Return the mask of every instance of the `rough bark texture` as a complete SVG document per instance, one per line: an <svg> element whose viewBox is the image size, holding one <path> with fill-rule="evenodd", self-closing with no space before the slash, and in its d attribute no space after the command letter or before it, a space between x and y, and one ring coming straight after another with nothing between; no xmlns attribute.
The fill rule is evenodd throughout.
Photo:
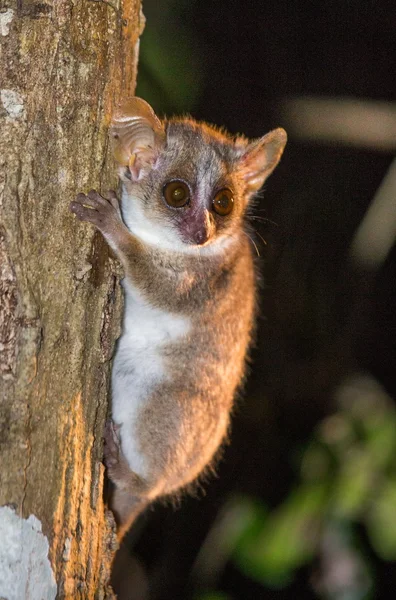
<svg viewBox="0 0 396 600"><path fill-rule="evenodd" d="M1 353L0 448L0 506L12 505L20 517L36 516L49 542L49 555L60 598L112 598L107 582L114 539L112 524L103 502L102 430L107 413L110 357L119 328L121 304L117 267L101 237L90 227L74 219L68 205L78 191L105 190L116 184L112 162L108 158L107 125L115 101L134 93L138 40L143 24L139 0L102 1L84 0L22 0L0 3L0 349Z"/></svg>

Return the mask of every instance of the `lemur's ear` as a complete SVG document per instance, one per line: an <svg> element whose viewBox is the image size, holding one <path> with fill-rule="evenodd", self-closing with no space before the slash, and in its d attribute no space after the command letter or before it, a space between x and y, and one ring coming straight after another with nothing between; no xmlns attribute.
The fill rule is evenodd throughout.
<svg viewBox="0 0 396 600"><path fill-rule="evenodd" d="M146 169L152 167L165 140L165 133L163 124L158 118L149 104L142 99L134 96L119 106L113 116L110 128L110 137L116 161L122 166L129 168L131 179L136 181L142 178Z"/></svg>
<svg viewBox="0 0 396 600"><path fill-rule="evenodd" d="M279 128L270 132L261 138L250 143L243 154L240 159L240 168L246 183L247 191L253 193L259 190L268 176L270 175L277 165L281 157L287 141L287 135L285 129Z"/></svg>

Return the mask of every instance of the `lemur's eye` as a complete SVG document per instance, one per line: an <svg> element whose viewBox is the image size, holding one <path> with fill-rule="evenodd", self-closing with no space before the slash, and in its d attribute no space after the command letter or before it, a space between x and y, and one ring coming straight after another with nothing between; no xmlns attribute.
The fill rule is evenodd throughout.
<svg viewBox="0 0 396 600"><path fill-rule="evenodd" d="M226 216L232 211L234 203L233 195L230 189L225 188L217 192L213 200L213 208L216 213L222 216Z"/></svg>
<svg viewBox="0 0 396 600"><path fill-rule="evenodd" d="M165 184L163 188L163 195L166 202L169 206L176 208L180 208L184 206L189 202L190 198L190 192L189 188L185 182L178 180L174 180Z"/></svg>

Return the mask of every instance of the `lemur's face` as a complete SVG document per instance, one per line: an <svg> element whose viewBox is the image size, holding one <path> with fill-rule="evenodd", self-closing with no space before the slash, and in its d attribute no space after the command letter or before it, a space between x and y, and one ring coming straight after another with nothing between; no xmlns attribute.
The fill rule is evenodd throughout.
<svg viewBox="0 0 396 600"><path fill-rule="evenodd" d="M112 125L113 144L120 146L124 164L120 168L120 176L124 185L122 204L123 217L129 229L146 240L167 248L187 251L193 248L213 248L219 243L225 243L241 227L248 203L278 162L286 142L286 133L281 129L276 130L256 142L251 143L244 137L233 137L204 123L199 123L189 118L160 122L145 101L135 98L122 115L117 115ZM132 113L142 111L142 115L128 114Z"/></svg>

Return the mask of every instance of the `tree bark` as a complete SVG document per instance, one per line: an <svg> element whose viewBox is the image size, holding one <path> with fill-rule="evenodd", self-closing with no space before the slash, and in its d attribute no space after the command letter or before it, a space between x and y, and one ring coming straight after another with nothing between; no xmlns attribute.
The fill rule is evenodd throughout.
<svg viewBox="0 0 396 600"><path fill-rule="evenodd" d="M103 502L102 433L108 407L109 369L114 343L119 331L121 304L118 267L99 234L73 217L68 205L78 191L105 190L116 185L114 164L108 158L107 125L115 103L134 93L139 35L144 24L139 0L45 0L6 0L0 7L0 350L0 536L5 535L0 545L0 597L20 600L113 598L108 582L110 563L115 546L113 521ZM24 588L15 580L26 577Z"/></svg>

